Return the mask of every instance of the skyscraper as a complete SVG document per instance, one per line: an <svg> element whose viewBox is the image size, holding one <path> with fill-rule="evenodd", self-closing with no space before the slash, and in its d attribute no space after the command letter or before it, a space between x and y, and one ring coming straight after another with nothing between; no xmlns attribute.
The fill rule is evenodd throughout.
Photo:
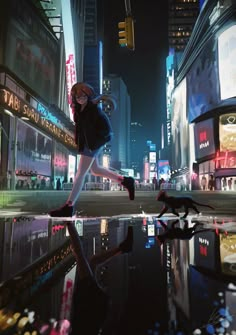
<svg viewBox="0 0 236 335"><path fill-rule="evenodd" d="M85 19L84 42L84 55L83 62L84 60L83 77L84 81L90 83L94 88L96 93L100 93L101 88L100 81L99 82L101 67L100 60L101 54L100 56L101 49L99 48L98 31L97 8L97 0L86 0L85 15Z"/></svg>
<svg viewBox="0 0 236 335"><path fill-rule="evenodd" d="M143 166L144 152L146 148L145 145L146 144L142 136L143 128L142 124L138 122L131 122L131 167L134 171L135 175L139 174L141 176L143 172Z"/></svg>
<svg viewBox="0 0 236 335"><path fill-rule="evenodd" d="M169 48L173 48L176 51L183 51L188 42L190 36L197 18L199 14L200 7L199 0L169 0L169 13L168 28L169 44Z"/></svg>
<svg viewBox="0 0 236 335"><path fill-rule="evenodd" d="M116 98L117 102L117 108L110 116L112 126L114 134L114 138L111 142L111 166L114 168L119 170L122 169L130 168L130 136L131 108L130 97L128 93L127 88L122 78L115 75L110 75L104 78L103 87L103 93L107 94L111 93Z"/></svg>

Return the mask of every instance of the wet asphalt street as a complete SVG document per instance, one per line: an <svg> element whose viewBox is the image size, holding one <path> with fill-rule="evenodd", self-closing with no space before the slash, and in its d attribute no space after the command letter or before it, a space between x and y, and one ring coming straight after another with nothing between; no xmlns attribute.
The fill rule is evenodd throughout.
<svg viewBox="0 0 236 335"><path fill-rule="evenodd" d="M159 191L137 191L136 196L134 201L130 201L126 191L82 191L81 195L76 206L76 210L87 216L110 216L126 214L136 214L144 212L147 213L159 213L162 207L162 203L156 201L156 196ZM0 213L20 211L39 214L46 213L50 210L64 204L69 194L69 191L3 191L0 195L0 205L1 203ZM232 216L236 215L236 192L222 191L194 191L190 192L184 191L180 192L174 191L168 191L168 194L175 196L190 196L196 201L204 204L208 204L214 207L214 211L206 207L198 206L202 214L215 216L219 215Z"/></svg>

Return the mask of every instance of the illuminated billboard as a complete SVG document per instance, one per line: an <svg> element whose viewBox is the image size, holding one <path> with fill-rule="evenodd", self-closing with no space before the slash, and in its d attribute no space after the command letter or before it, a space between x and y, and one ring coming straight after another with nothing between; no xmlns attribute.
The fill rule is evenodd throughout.
<svg viewBox="0 0 236 335"><path fill-rule="evenodd" d="M34 9L28 1L13 1L11 8L11 15L6 23L8 25L7 30L7 34L5 37L6 44L3 49L4 55L4 65L8 68L34 91L46 101L54 103L58 100L58 85L60 70L58 72L60 56L60 45L56 37L49 33L47 26L42 24L40 17Z"/></svg>
<svg viewBox="0 0 236 335"><path fill-rule="evenodd" d="M214 132L214 128L213 119L209 119L198 123L194 125L194 128L195 150L196 159L200 159L215 153L216 149L215 150Z"/></svg>
<svg viewBox="0 0 236 335"><path fill-rule="evenodd" d="M188 118L189 122L193 122L196 118L214 108L219 102L219 82L218 78L217 55L217 43L214 38L211 38L206 44L201 52L194 62L190 70L187 75L187 80L188 96L187 100L188 112Z"/></svg>
<svg viewBox="0 0 236 335"><path fill-rule="evenodd" d="M225 114L220 116L219 129L220 149L221 152L231 151L236 151L236 113L231 113L229 114Z"/></svg>
<svg viewBox="0 0 236 335"><path fill-rule="evenodd" d="M165 181L170 179L170 168L169 161L167 160L158 160L158 178L159 180L163 178Z"/></svg>
<svg viewBox="0 0 236 335"><path fill-rule="evenodd" d="M188 165L188 156L189 148L188 150L189 140L189 136L186 107L186 79L183 79L181 83L177 87L174 91L173 96L173 105L172 124L171 128L172 130L173 154L174 159L173 166L174 169L184 167Z"/></svg>
<svg viewBox="0 0 236 335"><path fill-rule="evenodd" d="M68 180L69 182L72 178L73 181L75 176L76 162L76 157L72 155L69 155L69 158L68 163L69 161L68 168Z"/></svg>
<svg viewBox="0 0 236 335"><path fill-rule="evenodd" d="M149 152L149 163L156 163L156 152Z"/></svg>
<svg viewBox="0 0 236 335"><path fill-rule="evenodd" d="M172 245L172 252L171 267L173 282L172 287L173 293L172 291L172 296L175 303L182 311L188 318L190 314L190 306L188 285L189 285L188 279L189 263L189 244L182 240L174 239Z"/></svg>
<svg viewBox="0 0 236 335"><path fill-rule="evenodd" d="M236 254L235 250L236 240L236 234L228 232L227 234L220 234L220 254L221 270L223 274L229 275L236 276Z"/></svg>
<svg viewBox="0 0 236 335"><path fill-rule="evenodd" d="M71 4L69 0L69 2L63 1L61 1L62 13L63 31L65 44L66 64L66 73L67 93L68 103L71 104L70 93L72 86L76 83L77 79L76 67L75 60L75 52L74 37L72 20L71 9ZM73 120L73 114L71 108L70 109L70 119ZM77 57L79 56L78 54ZM78 58L77 61L78 63Z"/></svg>
<svg viewBox="0 0 236 335"><path fill-rule="evenodd" d="M216 236L215 232L211 231L204 231L202 232L197 234L194 238L194 264L197 266L212 270L215 270L216 266L216 263L215 250L217 246L216 241Z"/></svg>
<svg viewBox="0 0 236 335"><path fill-rule="evenodd" d="M219 68L220 92L221 100L227 99L236 96L236 65L235 61L236 55L236 25L233 25L221 34L218 39L218 46Z"/></svg>

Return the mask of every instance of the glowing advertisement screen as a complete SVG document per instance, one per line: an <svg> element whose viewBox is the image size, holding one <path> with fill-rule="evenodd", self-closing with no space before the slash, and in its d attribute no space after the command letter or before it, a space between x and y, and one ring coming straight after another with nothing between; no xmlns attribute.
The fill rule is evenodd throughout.
<svg viewBox="0 0 236 335"><path fill-rule="evenodd" d="M236 234L234 233L228 233L227 235L225 234L220 234L220 254L221 270L223 274L235 276L236 278L236 254L235 250L236 242Z"/></svg>
<svg viewBox="0 0 236 335"><path fill-rule="evenodd" d="M218 46L219 68L220 92L221 100L227 99L236 96L236 65L235 61L236 57L236 25L233 25L221 34L218 39Z"/></svg>
<svg viewBox="0 0 236 335"><path fill-rule="evenodd" d="M156 152L149 152L149 163L156 163Z"/></svg>
<svg viewBox="0 0 236 335"><path fill-rule="evenodd" d="M174 239L172 246L172 250L171 269L173 277L173 281L172 286L173 292L172 296L174 301L184 313L187 318L190 314L190 309L189 292L188 288L189 282L188 283L189 260L189 246L187 242L182 240Z"/></svg>
<svg viewBox="0 0 236 335"><path fill-rule="evenodd" d="M68 173L68 181L70 181L71 177L73 181L75 176L76 161L76 157L72 155L69 155Z"/></svg>
<svg viewBox="0 0 236 335"><path fill-rule="evenodd" d="M64 284L62 298L60 316L60 320L68 320L70 319L71 307L72 302L74 285L76 273L76 266L74 266L66 275L64 279Z"/></svg>
<svg viewBox="0 0 236 335"><path fill-rule="evenodd" d="M188 118L189 122L191 122L201 115L212 109L219 101L219 92L217 60L217 45L216 41L212 37L207 43L202 51L196 59L187 75L188 99L187 103L188 107Z"/></svg>
<svg viewBox="0 0 236 335"><path fill-rule="evenodd" d="M6 44L4 48L5 53L4 57L5 65L34 91L39 95L43 97L46 101L55 102L57 98L58 93L59 65L59 44L57 38L48 32L46 27L42 23L36 10L34 11L27 1L11 1L12 6L11 11L11 19L8 25L6 40Z"/></svg>
<svg viewBox="0 0 236 335"><path fill-rule="evenodd" d="M169 180L170 176L170 168L169 161L167 160L158 160L158 178L159 180L163 178L165 180Z"/></svg>
<svg viewBox="0 0 236 335"><path fill-rule="evenodd" d="M220 147L220 151L222 152L231 151L236 151L236 113L232 113L228 114L225 114L220 116L219 129Z"/></svg>
<svg viewBox="0 0 236 335"><path fill-rule="evenodd" d="M186 79L184 79L177 87L174 92L173 97L173 111L172 122L173 148L174 152L173 153L173 157L175 157L175 160L173 168L177 168L184 167L188 165L188 147L189 141L188 124L186 114Z"/></svg>
<svg viewBox="0 0 236 335"><path fill-rule="evenodd" d="M54 181L58 178L64 178L60 181L69 182L68 178L66 177L65 177L69 169L68 164L68 152L65 148L65 147L58 143L56 143L54 149L54 159L53 163L54 167Z"/></svg>
<svg viewBox="0 0 236 335"><path fill-rule="evenodd" d="M66 72L67 92L67 96L69 105L71 103L70 98L70 93L72 86L76 83L77 79L76 68L75 52L74 37L72 21L71 9L71 5L70 1L61 1L62 13L63 31L65 44L66 62ZM70 109L70 117L72 121L73 119L73 114L71 108Z"/></svg>
<svg viewBox="0 0 236 335"><path fill-rule="evenodd" d="M148 236L155 236L155 225L153 224L148 224L147 227L147 232Z"/></svg>
<svg viewBox="0 0 236 335"><path fill-rule="evenodd" d="M196 159L200 159L215 153L216 149L215 150L214 131L213 119L209 119L198 123L194 126L195 149L195 151Z"/></svg>
<svg viewBox="0 0 236 335"><path fill-rule="evenodd" d="M198 234L194 237L194 264L201 267L212 270L215 270L216 262L215 256L216 240L216 234L213 232L209 231L207 232L202 232Z"/></svg>

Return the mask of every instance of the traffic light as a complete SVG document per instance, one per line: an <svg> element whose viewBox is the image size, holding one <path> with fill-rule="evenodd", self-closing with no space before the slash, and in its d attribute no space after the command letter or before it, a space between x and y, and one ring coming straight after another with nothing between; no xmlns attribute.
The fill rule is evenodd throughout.
<svg viewBox="0 0 236 335"><path fill-rule="evenodd" d="M119 43L122 47L126 47L131 50L133 50L135 49L134 38L134 22L132 17L130 16L128 17L126 17L124 22L120 22L118 23L119 33Z"/></svg>
<svg viewBox="0 0 236 335"><path fill-rule="evenodd" d="M118 33L119 35L119 42L120 46L125 47L127 44L126 28L126 26L125 22L119 22L118 24L118 28L120 29Z"/></svg>

